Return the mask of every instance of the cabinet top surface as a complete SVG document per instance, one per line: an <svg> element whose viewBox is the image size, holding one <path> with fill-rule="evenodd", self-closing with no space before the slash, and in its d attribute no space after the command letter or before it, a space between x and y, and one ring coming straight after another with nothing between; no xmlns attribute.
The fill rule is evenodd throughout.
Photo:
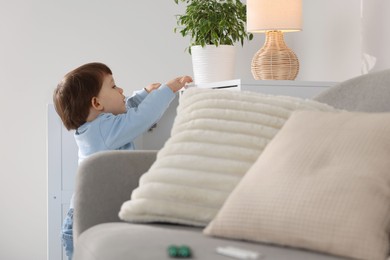
<svg viewBox="0 0 390 260"><path fill-rule="evenodd" d="M306 81L286 80L266 80L242 79L241 81L241 85L257 85L278 86L300 86L305 87L303 86L318 87L328 87L337 84L337 82L316 81Z"/></svg>
<svg viewBox="0 0 390 260"><path fill-rule="evenodd" d="M192 84L190 85L205 88L212 88L220 86L242 85L263 86L273 86L288 87L288 86L295 87L293 86L300 87L329 87L338 83L336 82L314 81L306 81L284 80L264 80L244 79L236 79L232 80L208 83L196 84Z"/></svg>

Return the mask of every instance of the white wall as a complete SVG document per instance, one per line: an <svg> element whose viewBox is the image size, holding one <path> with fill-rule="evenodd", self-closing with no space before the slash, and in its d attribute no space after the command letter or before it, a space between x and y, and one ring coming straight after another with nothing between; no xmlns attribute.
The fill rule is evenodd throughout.
<svg viewBox="0 0 390 260"><path fill-rule="evenodd" d="M150 82L164 81L181 74L192 74L190 57L184 50L189 40L174 34L175 20L174 14L179 13L182 8L177 7L172 0L158 1L152 0L132 1L124 0L102 1L72 0L64 1L42 0L0 0L0 78L2 122L0 130L1 148L0 198L2 231L0 235L0 259L47 259L47 222L46 123L46 104L51 102L53 89L64 74L74 67L90 61L101 61L107 63L113 70L117 83L124 88L127 93L143 87ZM360 74L360 55L361 55L359 10L360 2L355 0L343 0L343 5L337 0L304 0L304 32L286 35L286 41L297 53L302 64L298 80L339 81ZM256 35L255 39L239 50L237 77L251 78L250 63L253 55L263 44L264 39L263 35Z"/></svg>
<svg viewBox="0 0 390 260"><path fill-rule="evenodd" d="M390 18L389 14L390 10L390 1L386 0L362 0L362 60L363 58L362 67L363 72L382 70L390 67L390 35L389 30L390 22Z"/></svg>

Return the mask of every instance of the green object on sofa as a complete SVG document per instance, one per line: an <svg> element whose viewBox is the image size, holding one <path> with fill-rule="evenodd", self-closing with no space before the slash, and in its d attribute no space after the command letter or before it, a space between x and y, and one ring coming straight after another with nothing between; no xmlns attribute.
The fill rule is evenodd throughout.
<svg viewBox="0 0 390 260"><path fill-rule="evenodd" d="M170 245L168 248L168 255L173 258L190 258L192 254L191 255L191 250L188 246L184 245L178 246L174 245Z"/></svg>
<svg viewBox="0 0 390 260"><path fill-rule="evenodd" d="M177 257L178 255L178 247L174 245L172 245L168 247L168 255L171 257Z"/></svg>
<svg viewBox="0 0 390 260"><path fill-rule="evenodd" d="M166 245L180 243L190 245L196 253L196 259L226 259L226 257L215 253L215 249L220 246L232 246L262 253L269 259L313 259L317 260L330 259L341 259L337 257L316 252L302 250L295 248L259 243L210 237L202 234L202 228L181 225L167 224L133 224L120 221L118 215L119 210L123 202L129 199L130 191L138 187L139 177L146 172L156 159L156 151L114 151L100 153L90 157L80 166L76 182L74 227L75 249L74 260L111 259L170 259L166 252ZM357 77L334 86L320 94L315 100L328 104L340 109L364 112L390 112L390 69Z"/></svg>

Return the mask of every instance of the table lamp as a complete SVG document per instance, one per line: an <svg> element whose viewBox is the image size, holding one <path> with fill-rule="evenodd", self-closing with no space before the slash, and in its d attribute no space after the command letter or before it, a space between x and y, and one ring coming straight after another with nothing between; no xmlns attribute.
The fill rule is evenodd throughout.
<svg viewBox="0 0 390 260"><path fill-rule="evenodd" d="M264 45L254 56L251 65L252 76L257 80L294 80L299 72L299 62L296 54L284 43L284 32L300 31L302 28L302 0L247 0L247 31L254 33L265 33L266 37Z"/></svg>

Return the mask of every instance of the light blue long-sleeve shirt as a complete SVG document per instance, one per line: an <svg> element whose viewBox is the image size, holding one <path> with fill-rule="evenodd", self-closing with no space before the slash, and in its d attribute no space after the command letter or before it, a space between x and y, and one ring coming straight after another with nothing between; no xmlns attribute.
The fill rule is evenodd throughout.
<svg viewBox="0 0 390 260"><path fill-rule="evenodd" d="M95 153L103 151L114 150L135 150L134 139L146 132L151 126L159 120L175 97L175 93L165 84L148 94L145 90L140 90L126 100L126 113L116 115L109 113L102 113L97 118L90 122L86 122L76 130L74 136L79 149L78 154L79 160L79 164L86 158ZM73 196L72 196L70 208L74 208Z"/></svg>
<svg viewBox="0 0 390 260"><path fill-rule="evenodd" d="M109 113L103 113L91 122L87 122L78 128L74 135L79 149L78 155L79 157L79 164L87 157L97 152L111 150L135 150L133 141L145 132L155 123L159 120L175 96L171 89L167 85L164 85L148 94L145 90L138 91L131 97L126 100L126 104L127 112L122 114L116 115Z"/></svg>

